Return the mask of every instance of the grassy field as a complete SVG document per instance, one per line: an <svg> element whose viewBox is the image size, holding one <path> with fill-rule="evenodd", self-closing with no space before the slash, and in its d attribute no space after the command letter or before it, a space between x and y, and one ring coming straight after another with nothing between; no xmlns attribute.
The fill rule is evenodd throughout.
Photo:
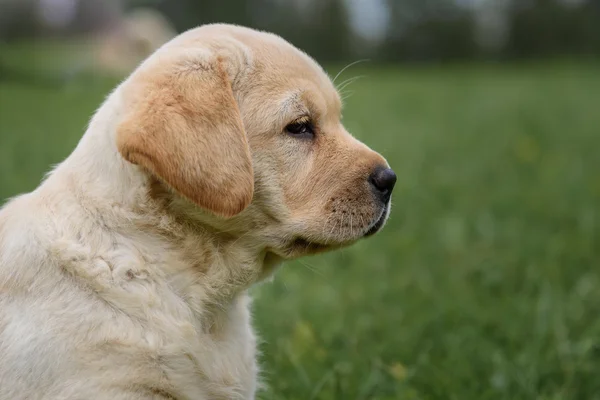
<svg viewBox="0 0 600 400"><path fill-rule="evenodd" d="M499 67L395 68L353 68L350 75L367 75L350 87L355 94L346 100L344 123L355 135L385 155L399 175L391 220L383 232L344 251L287 264L272 281L255 288L255 325L262 338L262 361L267 388L261 395L261 399L454 399L458 400L519 399L600 399L600 66L589 64L555 64ZM34 188L50 165L63 159L77 142L91 114L114 82L78 80L61 89L0 82L0 198L5 198Z"/></svg>

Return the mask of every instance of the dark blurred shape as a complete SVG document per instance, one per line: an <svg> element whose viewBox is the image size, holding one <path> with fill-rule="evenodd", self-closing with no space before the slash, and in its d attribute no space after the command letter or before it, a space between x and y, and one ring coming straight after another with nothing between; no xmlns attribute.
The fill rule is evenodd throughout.
<svg viewBox="0 0 600 400"><path fill-rule="evenodd" d="M471 58L477 56L477 48L475 44L473 14L469 9L456 6L455 2L441 0L437 1L424 1L414 0L398 1L388 0L388 5L392 18L392 22L381 53L382 58L388 61L422 61L429 60L433 61Z"/></svg>
<svg viewBox="0 0 600 400"><path fill-rule="evenodd" d="M573 0L560 2L549 0L530 0L524 5L519 2L515 1L513 6L510 31L510 38L507 48L508 56L517 58L543 56L580 55L600 55L600 1L596 0L580 1Z"/></svg>

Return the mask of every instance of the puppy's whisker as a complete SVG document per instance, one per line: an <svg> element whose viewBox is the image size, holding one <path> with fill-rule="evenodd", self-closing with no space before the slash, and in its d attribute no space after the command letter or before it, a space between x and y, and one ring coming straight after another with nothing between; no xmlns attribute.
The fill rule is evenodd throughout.
<svg viewBox="0 0 600 400"><path fill-rule="evenodd" d="M345 86L362 78L366 77L366 75L358 75L351 77L343 81L338 85L336 87L337 90L339 91L343 90Z"/></svg>
<svg viewBox="0 0 600 400"><path fill-rule="evenodd" d="M352 227L352 214L350 214L350 237L354 237L354 233Z"/></svg>
<svg viewBox="0 0 600 400"><path fill-rule="evenodd" d="M332 238L334 232L338 225L339 222L340 224L340 219L338 218L333 225L330 231L328 236Z"/></svg>
<svg viewBox="0 0 600 400"><path fill-rule="evenodd" d="M237 238L232 244L233 245L237 244L241 239L246 237L247 236L252 232L250 231L248 231L244 233Z"/></svg>
<svg viewBox="0 0 600 400"><path fill-rule="evenodd" d="M285 290L285 291L289 293L290 292L289 288L286 283L284 279L281 280L283 286Z"/></svg>
<svg viewBox="0 0 600 400"><path fill-rule="evenodd" d="M347 92L341 93L341 98L342 102L346 100L352 96L355 92L353 91L349 91Z"/></svg>
<svg viewBox="0 0 600 400"><path fill-rule="evenodd" d="M333 218L333 224L331 224L331 228L328 234L329 240L331 242L335 242L335 234L338 229L338 226L341 226L341 223L340 218Z"/></svg>
<svg viewBox="0 0 600 400"><path fill-rule="evenodd" d="M338 233L340 237L345 237L346 235L346 217L347 216L343 215L342 216L340 219L340 228Z"/></svg>
<svg viewBox="0 0 600 400"><path fill-rule="evenodd" d="M327 218L322 228L321 235L323 237L325 246L326 245L328 245L330 241L330 236L328 235L326 235L326 229L330 222L332 217L331 213Z"/></svg>
<svg viewBox="0 0 600 400"><path fill-rule="evenodd" d="M302 260L299 260L300 264L304 266L305 268L319 276L323 277L324 275L322 271L318 270L319 269L309 264Z"/></svg>
<svg viewBox="0 0 600 400"><path fill-rule="evenodd" d="M336 79L346 70L349 68L362 62L366 62L371 60L368 59L362 59L352 62L341 69L335 76L331 82L335 84Z"/></svg>
<svg viewBox="0 0 600 400"><path fill-rule="evenodd" d="M340 92L342 91L351 84L362 78L366 77L366 75L359 75L348 79L344 81L338 86L335 88Z"/></svg>

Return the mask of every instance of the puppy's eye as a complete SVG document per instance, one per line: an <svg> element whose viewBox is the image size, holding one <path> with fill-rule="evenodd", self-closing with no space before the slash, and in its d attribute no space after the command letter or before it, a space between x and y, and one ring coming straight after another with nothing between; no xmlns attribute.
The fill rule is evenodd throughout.
<svg viewBox="0 0 600 400"><path fill-rule="evenodd" d="M314 137L314 127L310 121L296 121L286 126L285 131L293 137L310 139Z"/></svg>

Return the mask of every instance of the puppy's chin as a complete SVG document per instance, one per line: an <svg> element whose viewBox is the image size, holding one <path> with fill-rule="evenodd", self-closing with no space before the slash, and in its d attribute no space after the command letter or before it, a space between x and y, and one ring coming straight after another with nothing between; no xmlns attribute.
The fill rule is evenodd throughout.
<svg viewBox="0 0 600 400"><path fill-rule="evenodd" d="M325 244L314 242L301 238L297 238L286 245L277 252L281 257L287 260L295 259L300 257L318 254L338 249L353 243L343 244Z"/></svg>
<svg viewBox="0 0 600 400"><path fill-rule="evenodd" d="M312 241L299 237L292 241L288 246L286 250L287 254L289 254L291 258L295 258L306 255L310 255L317 254L341 248L352 244L354 241L347 242L343 243L332 243L326 244Z"/></svg>

